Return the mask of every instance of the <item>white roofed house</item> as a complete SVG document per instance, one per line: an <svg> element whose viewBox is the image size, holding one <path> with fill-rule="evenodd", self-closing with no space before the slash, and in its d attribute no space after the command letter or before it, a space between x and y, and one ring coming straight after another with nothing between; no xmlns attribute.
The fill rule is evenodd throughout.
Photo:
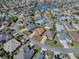
<svg viewBox="0 0 79 59"><path fill-rule="evenodd" d="M3 43L7 41L11 38L13 37L11 32L4 32L0 34L0 43Z"/></svg>
<svg viewBox="0 0 79 59"><path fill-rule="evenodd" d="M48 29L52 29L53 28L53 24L50 22L48 23L46 23L45 28Z"/></svg>
<svg viewBox="0 0 79 59"><path fill-rule="evenodd" d="M19 53L16 55L14 55L14 59L33 59L31 58L35 55L36 51L36 50L29 45L27 46L25 46L21 48Z"/></svg>
<svg viewBox="0 0 79 59"><path fill-rule="evenodd" d="M57 22L56 27L57 31L61 31L65 30L64 25L62 24L58 24Z"/></svg>
<svg viewBox="0 0 79 59"><path fill-rule="evenodd" d="M20 46L20 43L14 38L10 40L4 44L4 49L7 53L8 52L12 53L16 48Z"/></svg>

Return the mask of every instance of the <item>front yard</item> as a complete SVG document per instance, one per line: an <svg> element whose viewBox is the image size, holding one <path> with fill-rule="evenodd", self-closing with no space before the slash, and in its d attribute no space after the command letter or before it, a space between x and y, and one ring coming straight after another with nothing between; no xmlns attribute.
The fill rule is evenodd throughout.
<svg viewBox="0 0 79 59"><path fill-rule="evenodd" d="M38 53L40 53L41 49L42 48L37 45L34 45L34 49L38 50L37 51L33 58L31 59L36 59Z"/></svg>
<svg viewBox="0 0 79 59"><path fill-rule="evenodd" d="M79 41L73 41L70 43L68 43L69 47L74 48L79 47Z"/></svg>
<svg viewBox="0 0 79 59"><path fill-rule="evenodd" d="M28 31L23 31L23 33L27 35L32 34Z"/></svg>
<svg viewBox="0 0 79 59"><path fill-rule="evenodd" d="M41 41L42 40L42 36L38 36L34 35L32 38L38 41Z"/></svg>
<svg viewBox="0 0 79 59"><path fill-rule="evenodd" d="M57 39L53 40L47 39L45 42L45 44L52 46L59 47L59 48L63 48L63 46Z"/></svg>
<svg viewBox="0 0 79 59"><path fill-rule="evenodd" d="M48 59L52 59L54 56L54 52L48 50L47 49L46 54L48 57Z"/></svg>

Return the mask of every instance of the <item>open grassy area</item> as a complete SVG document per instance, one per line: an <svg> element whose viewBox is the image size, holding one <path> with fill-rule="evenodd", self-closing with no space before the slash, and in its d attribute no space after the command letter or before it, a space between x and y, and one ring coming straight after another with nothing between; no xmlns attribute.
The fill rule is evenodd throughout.
<svg viewBox="0 0 79 59"><path fill-rule="evenodd" d="M31 33L28 31L23 31L24 34L29 35Z"/></svg>
<svg viewBox="0 0 79 59"><path fill-rule="evenodd" d="M47 50L46 53L48 57L48 59L52 59L54 56L54 52Z"/></svg>
<svg viewBox="0 0 79 59"><path fill-rule="evenodd" d="M68 43L69 47L74 48L79 47L79 41L72 41L72 43Z"/></svg>
<svg viewBox="0 0 79 59"><path fill-rule="evenodd" d="M32 59L36 59L38 53L40 53L41 49L42 48L37 45L34 45L34 49L38 50L37 51L37 52Z"/></svg>
<svg viewBox="0 0 79 59"><path fill-rule="evenodd" d="M25 27L24 26L23 24L19 24L17 25L20 30L21 30Z"/></svg>
<svg viewBox="0 0 79 59"><path fill-rule="evenodd" d="M41 49L41 47L37 46L39 45L34 45L34 47L37 51L38 49L38 53Z"/></svg>
<svg viewBox="0 0 79 59"><path fill-rule="evenodd" d="M63 45L57 40L56 39L54 40L47 39L45 42L45 44L52 46L59 47L59 48L63 48Z"/></svg>
<svg viewBox="0 0 79 59"><path fill-rule="evenodd" d="M41 41L42 40L42 36L38 36L34 35L32 38L38 41Z"/></svg>
<svg viewBox="0 0 79 59"><path fill-rule="evenodd" d="M30 43L30 41L25 41L25 45L31 44Z"/></svg>

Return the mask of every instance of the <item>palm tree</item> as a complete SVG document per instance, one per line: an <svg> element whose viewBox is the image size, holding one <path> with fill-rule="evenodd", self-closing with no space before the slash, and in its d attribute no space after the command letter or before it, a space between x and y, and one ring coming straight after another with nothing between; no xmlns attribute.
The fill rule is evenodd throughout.
<svg viewBox="0 0 79 59"><path fill-rule="evenodd" d="M57 44L57 41L55 39L54 44Z"/></svg>
<svg viewBox="0 0 79 59"><path fill-rule="evenodd" d="M72 25L72 22L70 22L70 25Z"/></svg>
<svg viewBox="0 0 79 59"><path fill-rule="evenodd" d="M70 43L71 46L74 46L74 43Z"/></svg>

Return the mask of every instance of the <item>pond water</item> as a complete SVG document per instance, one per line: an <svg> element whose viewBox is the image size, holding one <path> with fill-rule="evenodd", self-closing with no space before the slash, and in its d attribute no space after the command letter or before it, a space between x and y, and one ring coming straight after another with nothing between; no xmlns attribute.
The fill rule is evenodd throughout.
<svg viewBox="0 0 79 59"><path fill-rule="evenodd" d="M35 8L35 10L43 10L48 8L51 9L55 9L57 7L55 3L44 3L37 5Z"/></svg>

